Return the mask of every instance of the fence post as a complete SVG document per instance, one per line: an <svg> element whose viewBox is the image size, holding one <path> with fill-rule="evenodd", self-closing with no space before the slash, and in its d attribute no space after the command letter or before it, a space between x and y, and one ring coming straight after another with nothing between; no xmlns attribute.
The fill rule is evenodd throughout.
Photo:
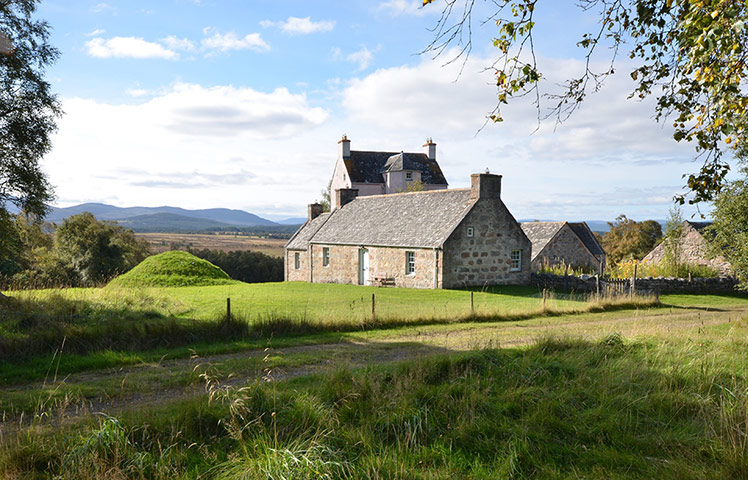
<svg viewBox="0 0 748 480"><path fill-rule="evenodd" d="M546 309L547 290L547 289L544 288L543 291L543 300L542 308L544 312Z"/></svg>
<svg viewBox="0 0 748 480"><path fill-rule="evenodd" d="M227 313L226 314L226 323L230 322L231 318L231 302L230 298L227 298L226 305L226 309Z"/></svg>
<svg viewBox="0 0 748 480"><path fill-rule="evenodd" d="M595 276L596 290L596 297L599 302L600 296L600 278L599 274Z"/></svg>
<svg viewBox="0 0 748 480"><path fill-rule="evenodd" d="M474 293L472 290L470 293L470 301L471 315L473 315L475 314L474 305Z"/></svg>
<svg viewBox="0 0 748 480"><path fill-rule="evenodd" d="M569 266L567 265L569 264L565 265L564 278L564 290L568 290L568 272Z"/></svg>
<svg viewBox="0 0 748 480"><path fill-rule="evenodd" d="M376 318L375 317L375 295L376 294L372 293L371 304L371 311L372 319Z"/></svg>
<svg viewBox="0 0 748 480"><path fill-rule="evenodd" d="M636 289L636 282L638 270L638 265L636 262L634 265L634 271L633 276L631 281L630 296L633 297L635 293Z"/></svg>

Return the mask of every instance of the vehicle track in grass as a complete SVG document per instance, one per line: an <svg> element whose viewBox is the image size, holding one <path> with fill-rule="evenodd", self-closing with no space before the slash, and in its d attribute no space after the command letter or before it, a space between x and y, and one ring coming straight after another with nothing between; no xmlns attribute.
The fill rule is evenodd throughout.
<svg viewBox="0 0 748 480"><path fill-rule="evenodd" d="M412 327L384 332L380 331L345 339L340 342L253 350L216 355L178 359L94 372L72 373L54 385L37 382L5 388L4 392L21 392L56 388L62 385L69 388L84 387L93 383L117 380L124 384L141 376L156 376L183 375L191 371L209 372L214 367L237 360L274 358L302 358L301 362L293 362L288 366L269 367L261 360L250 368L232 375L217 376L219 386L242 386L258 380L277 381L326 371L343 366L358 367L375 364L384 364L487 347L500 348L528 345L548 336L597 339L611 332L618 332L626 338L644 334L663 337L731 322L745 315L745 307L730 307L717 311L706 311L699 309L685 309L672 312L651 314L625 311L596 315L551 317L533 321L437 325ZM188 399L207 394L205 381L194 374L187 384L138 392L95 396L70 402L61 401L37 414L1 414L0 437L34 424L53 425L74 421L95 413L115 415L132 408L151 408L181 399Z"/></svg>

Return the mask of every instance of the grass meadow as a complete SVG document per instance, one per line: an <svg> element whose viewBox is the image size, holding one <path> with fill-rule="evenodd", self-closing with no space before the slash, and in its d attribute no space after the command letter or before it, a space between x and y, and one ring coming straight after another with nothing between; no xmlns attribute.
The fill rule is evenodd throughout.
<svg viewBox="0 0 748 480"><path fill-rule="evenodd" d="M233 284L202 287L114 288L8 292L0 321L0 478L112 479L360 479L466 478L551 479L605 478L748 479L748 297L736 295L663 295L658 302L652 298L595 299L584 295L547 294L527 287L499 287L471 292L464 290L415 290L299 283ZM231 298L231 320L226 322L226 299ZM375 294L375 313L371 312L371 294Z"/></svg>

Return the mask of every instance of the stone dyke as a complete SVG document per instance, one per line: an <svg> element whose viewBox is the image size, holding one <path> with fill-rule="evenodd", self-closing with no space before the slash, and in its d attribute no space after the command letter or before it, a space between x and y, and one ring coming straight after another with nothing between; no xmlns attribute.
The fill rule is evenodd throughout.
<svg viewBox="0 0 748 480"><path fill-rule="evenodd" d="M643 293L731 293L736 291L737 279L730 277L698 278L647 277L636 279L636 291ZM561 276L549 274L532 274L531 284L538 287L562 291L589 292L596 292L597 288L595 276L584 275L580 276ZM614 280L615 284L629 286L631 282L630 278L621 280ZM601 282L604 286L607 280L602 278Z"/></svg>

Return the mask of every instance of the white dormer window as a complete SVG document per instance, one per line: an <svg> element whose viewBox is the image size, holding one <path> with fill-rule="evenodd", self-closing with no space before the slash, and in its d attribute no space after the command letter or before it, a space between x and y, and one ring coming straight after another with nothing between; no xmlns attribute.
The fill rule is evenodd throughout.
<svg viewBox="0 0 748 480"><path fill-rule="evenodd" d="M406 181L407 180L412 180L413 178L413 173L409 171L408 170L405 174Z"/></svg>

